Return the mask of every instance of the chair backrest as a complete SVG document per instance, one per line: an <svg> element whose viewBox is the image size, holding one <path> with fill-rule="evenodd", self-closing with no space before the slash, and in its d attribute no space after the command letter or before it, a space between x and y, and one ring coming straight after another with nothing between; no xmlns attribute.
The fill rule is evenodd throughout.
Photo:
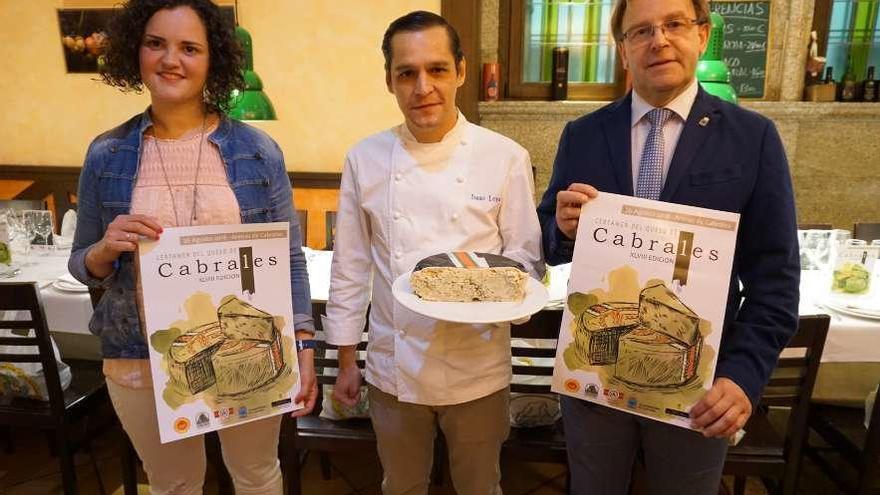
<svg viewBox="0 0 880 495"><path fill-rule="evenodd" d="M46 202L41 200L32 200L14 199L12 200L0 200L0 209L27 210L43 210L47 209Z"/></svg>
<svg viewBox="0 0 880 495"><path fill-rule="evenodd" d="M335 227L337 212L335 211L325 211L325 250L333 250L333 248L335 237Z"/></svg>
<svg viewBox="0 0 880 495"><path fill-rule="evenodd" d="M296 212L298 219L301 235L301 244L306 247L308 240L308 210L297 209Z"/></svg>
<svg viewBox="0 0 880 495"><path fill-rule="evenodd" d="M556 346L563 310L545 310L532 315L529 321L521 325L511 325L511 340L527 341L531 346L512 345L511 350L514 361L527 360L538 358L549 358L533 365L514 364L512 368L514 377L511 386L511 392L520 393L551 393L550 384L520 383L524 381L528 381L528 377L547 377L553 374L553 359L556 353Z"/></svg>
<svg viewBox="0 0 880 495"><path fill-rule="evenodd" d="M0 329L11 330L0 337L0 345L12 348L20 347L25 348L36 346L39 353L0 353L0 362L15 363L41 363L48 392L51 412L57 419L64 416L64 399L58 369L52 344L46 322L46 318L37 284L33 282L0 282L0 311L8 311L6 319L0 319ZM30 329L35 334L30 337ZM6 337L7 333L14 334Z"/></svg>
<svg viewBox="0 0 880 495"><path fill-rule="evenodd" d="M802 224L798 224L797 228L800 230L830 230L833 228L832 224L824 223L804 223Z"/></svg>
<svg viewBox="0 0 880 495"><path fill-rule="evenodd" d="M869 242L875 239L880 239L880 223L860 222L854 223L853 238L864 240Z"/></svg>
<svg viewBox="0 0 880 495"><path fill-rule="evenodd" d="M797 331L788 344L762 395L761 402L762 406L774 406L789 407L791 412L788 420L785 449L787 458L799 458L808 431L807 424L810 402L831 317L824 315L809 315L800 317Z"/></svg>
<svg viewBox="0 0 880 495"><path fill-rule="evenodd" d="M336 352L336 346L327 343L323 333L321 315L325 314L326 303L321 302L317 302L312 304L317 334L317 348L315 354L314 364L315 368L319 394L313 414L319 414L323 396L323 385L334 385L339 367L339 361ZM365 366L365 353L367 345L367 340L362 340L357 346L358 355L357 364L362 371ZM369 319L369 308L367 314L367 322Z"/></svg>

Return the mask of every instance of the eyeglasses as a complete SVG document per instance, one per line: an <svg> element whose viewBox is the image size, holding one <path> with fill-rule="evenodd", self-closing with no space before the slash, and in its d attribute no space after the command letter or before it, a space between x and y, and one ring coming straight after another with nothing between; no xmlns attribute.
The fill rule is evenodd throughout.
<svg viewBox="0 0 880 495"><path fill-rule="evenodd" d="M680 38L687 34L692 26L704 24L706 21L698 19L692 19L679 18L667 20L659 24L644 25L632 28L624 33L620 41L627 40L634 46L640 46L649 43L653 38L656 29L659 29L667 39L673 39Z"/></svg>

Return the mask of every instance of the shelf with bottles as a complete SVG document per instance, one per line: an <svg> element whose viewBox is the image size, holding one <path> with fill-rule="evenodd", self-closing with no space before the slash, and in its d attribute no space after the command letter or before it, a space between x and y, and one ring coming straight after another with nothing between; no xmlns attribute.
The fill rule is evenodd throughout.
<svg viewBox="0 0 880 495"><path fill-rule="evenodd" d="M857 102L874 103L880 102L880 80L876 80L876 67L872 66L867 69L866 77L858 82L851 71L847 72L839 83L834 79L834 67L827 67L824 79L811 81L805 88L805 100L815 102L828 102L835 101L849 103Z"/></svg>

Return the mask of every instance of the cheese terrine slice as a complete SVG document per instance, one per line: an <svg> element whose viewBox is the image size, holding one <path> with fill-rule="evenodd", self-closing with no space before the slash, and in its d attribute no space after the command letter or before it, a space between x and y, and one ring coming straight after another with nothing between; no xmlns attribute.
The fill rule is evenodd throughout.
<svg viewBox="0 0 880 495"><path fill-rule="evenodd" d="M523 265L511 259L498 255L474 252L452 252L434 255L421 260L414 269L410 279L411 286L415 294L422 299L430 301L459 302L488 301L502 302L519 301L525 297L528 275Z"/></svg>

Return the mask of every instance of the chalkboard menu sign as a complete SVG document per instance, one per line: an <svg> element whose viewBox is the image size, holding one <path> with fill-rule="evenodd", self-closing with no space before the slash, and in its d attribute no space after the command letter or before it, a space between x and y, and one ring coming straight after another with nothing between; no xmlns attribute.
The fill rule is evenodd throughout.
<svg viewBox="0 0 880 495"><path fill-rule="evenodd" d="M711 11L720 14L725 20L724 57L731 72L731 83L738 96L744 98L760 98L764 97L770 16L770 1L728 0L712 0L710 4Z"/></svg>

